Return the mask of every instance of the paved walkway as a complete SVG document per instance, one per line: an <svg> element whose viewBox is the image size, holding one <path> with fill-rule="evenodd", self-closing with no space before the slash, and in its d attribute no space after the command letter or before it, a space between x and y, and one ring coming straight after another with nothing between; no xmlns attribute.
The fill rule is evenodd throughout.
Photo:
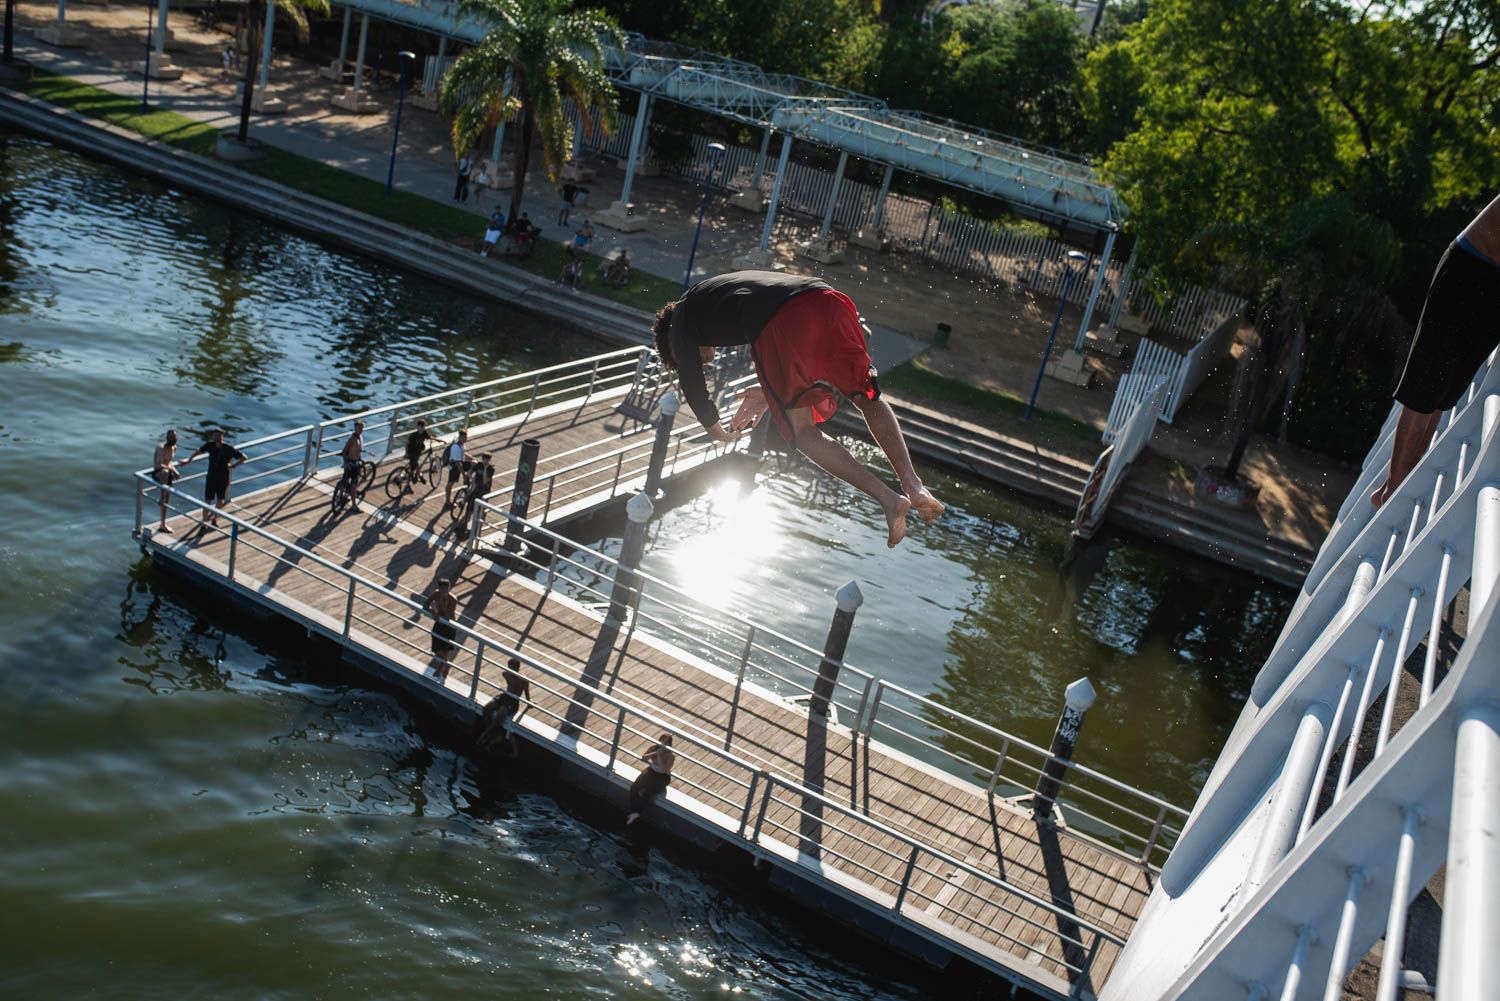
<svg viewBox="0 0 1500 1001"><path fill-rule="evenodd" d="M1023 400L1029 395L1056 302L1015 296L984 281L948 272L906 255L881 255L852 248L844 264L826 267L797 255L794 239L773 243L771 259L776 266L825 277L855 298L877 334L872 348L877 366L886 369L922 351L937 321L953 325L952 348L930 352L925 363L940 372ZM367 90L386 110L357 117L333 107L329 99L341 89L305 60L279 56L273 60L270 91L289 106L284 116L255 116L251 132L265 142L383 183L390 158L395 86L389 73L377 79L367 71ZM1247 528L1315 549L1355 471L1322 456L1257 437L1249 450L1244 469L1263 486L1259 509L1243 516ZM84 32L85 48L59 50L20 38L20 54L42 67L118 93L139 93L144 28L140 10L73 6L67 20ZM645 232L627 235L596 226L595 253L627 247L636 268L677 281L682 277L701 190L679 180L637 176L631 198L650 222ZM1200 503L1190 492L1191 469L1226 454L1220 438L1230 380L1230 366L1224 365L1189 404L1174 427L1161 426L1151 446L1158 456L1135 475L1153 480L1153 489L1188 508ZM152 103L221 128L237 124L236 83L217 79L225 33L203 31L181 14L171 20L177 41L173 60L186 71L181 81L151 83ZM401 128L395 182L400 189L442 200L450 200L454 186L453 157L446 126L437 116L414 105L409 94ZM556 193L535 156L523 207L551 239L567 240L579 221L616 198L624 177L612 161L592 157L589 199L566 228L556 224ZM733 258L758 245L762 219L717 203L708 209L695 262L694 277L730 269ZM1113 360L1092 359L1096 383L1088 390L1044 381L1039 407L1102 428L1122 366ZM1041 443L1090 462L1098 443L1053 435ZM17 22L38 27L55 19L56 6L20 2ZM508 190L466 204L475 215L476 241L485 216L497 202L508 207ZM1070 306L1063 320L1063 340L1077 328L1080 314ZM1008 421L1007 435L1036 437L1035 428ZM989 415L968 415L981 423L1007 422Z"/></svg>

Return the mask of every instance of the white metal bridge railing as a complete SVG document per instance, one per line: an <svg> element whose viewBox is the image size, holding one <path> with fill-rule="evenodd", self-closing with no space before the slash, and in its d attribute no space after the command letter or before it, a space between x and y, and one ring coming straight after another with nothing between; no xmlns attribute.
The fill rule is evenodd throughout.
<svg viewBox="0 0 1500 1001"><path fill-rule="evenodd" d="M1440 997L1462 1001L1500 997L1500 856L1493 841L1500 824L1500 628L1500 368L1492 355L1406 481L1376 510L1369 501L1389 462L1392 428L1388 425L1328 540L1178 845L1105 998L1340 998L1350 969L1373 943L1384 938L1377 1001L1392 1001L1401 985L1427 980L1407 964L1404 948L1412 900L1441 866L1447 866L1436 989ZM1203 932L1185 943L1180 932L1197 911ZM1162 964L1166 953L1191 958L1191 962Z"/></svg>
<svg viewBox="0 0 1500 1001"><path fill-rule="evenodd" d="M664 732L673 734L679 761L666 801L759 856L798 868L806 878L825 879L834 871L859 883L858 898L924 934L937 928L952 946L993 968L994 962L965 943L983 931L998 934L1001 949L1024 955L1071 987L1070 997L1081 997L1102 950L1118 951L1125 941L1111 931L853 807L773 773L676 720L664 718L601 689L581 687L574 665L556 665L516 643L455 623L454 672L467 683L462 696L447 683L429 679L447 698L463 698L477 709L502 690L501 671L509 657L522 661L533 688L532 702L519 715L522 732L622 785L636 775L627 746L645 747ZM402 628L431 617L418 601L337 562L284 540L266 528L223 510L215 512L222 524L205 531L229 542L223 562L200 558L196 563L251 600L276 603L280 612L314 631L349 646L357 642L361 655L390 669L424 677L421 666L429 662L426 629ZM280 573L306 578L343 596L341 615L330 615L300 601L285 600L237 567L252 556L270 560ZM208 505L177 488L163 488L142 471L135 474L136 538L143 538L145 499L164 493L174 515L206 513ZM541 581L549 593L563 580L567 559L554 550ZM821 830L818 860L807 860L805 816L817 822ZM1060 958L1045 955L1047 942L1055 943ZM899 880L881 862L899 863ZM988 911L1000 916L993 921L973 917ZM707 774L695 779L693 765Z"/></svg>

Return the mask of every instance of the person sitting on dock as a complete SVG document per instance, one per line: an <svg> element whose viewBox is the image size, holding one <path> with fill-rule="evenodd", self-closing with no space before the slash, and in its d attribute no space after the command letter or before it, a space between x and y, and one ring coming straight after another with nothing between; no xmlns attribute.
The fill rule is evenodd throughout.
<svg viewBox="0 0 1500 1001"><path fill-rule="evenodd" d="M438 440L438 437L429 431L425 419L419 419L415 430L407 436L405 447L405 455L411 480L416 483L427 483L420 470L420 462L428 441Z"/></svg>
<svg viewBox="0 0 1500 1001"><path fill-rule="evenodd" d="M187 459L183 460L184 465L195 460L199 454L206 454L208 465L205 481L203 521L205 525L217 526L216 511L224 508L230 489L231 471L246 461L246 455L233 446L225 443L223 431L215 428L210 434L210 439L198 447Z"/></svg>
<svg viewBox="0 0 1500 1001"><path fill-rule="evenodd" d="M453 621L457 614L457 600L451 590L451 581L447 578L438 578L435 582L435 590L425 598L422 608L434 615L434 623L431 632L431 649L435 663L435 673L439 680L445 680L456 648L457 628Z"/></svg>
<svg viewBox="0 0 1500 1001"><path fill-rule="evenodd" d="M1462 231L1444 253L1436 268L1394 397L1401 408L1393 435L1388 474L1370 498L1377 507L1385 502L1425 454L1436 431L1440 413L1455 406L1467 388L1474 372L1500 342L1500 323L1495 319L1500 306L1500 196L1496 196Z"/></svg>
<svg viewBox="0 0 1500 1001"><path fill-rule="evenodd" d="M362 434L365 426L363 420L355 420L354 428L340 452L343 465L341 477L336 490L341 487L346 489L350 502L350 510L359 511L358 498L358 487L361 470L362 456Z"/></svg>
<svg viewBox="0 0 1500 1001"><path fill-rule="evenodd" d="M697 282L678 300L661 307L652 328L663 368L676 371L683 396L713 441L729 442L768 414L784 438L821 468L869 495L881 505L888 525L887 546L894 547L905 537L907 512L914 507L925 523L942 515L945 506L926 490L913 466L895 414L880 393L855 304L821 280L765 271L738 271ZM746 391L727 431L720 424L720 416L708 393L702 366L716 357L716 348L748 344L760 384ZM849 398L859 410L899 480L903 493L897 493L817 426L834 415L841 395Z"/></svg>
<svg viewBox="0 0 1500 1001"><path fill-rule="evenodd" d="M622 247L617 255L612 259L607 259L602 266L604 270L603 278L604 284L622 287L628 284L630 276L631 264L627 249Z"/></svg>
<svg viewBox="0 0 1500 1001"><path fill-rule="evenodd" d="M455 441L449 444L444 453L444 462L449 470L445 492L444 506L445 510L452 506L452 494L454 487L459 481L467 467L464 453L468 437L467 430L460 430Z"/></svg>
<svg viewBox="0 0 1500 1001"><path fill-rule="evenodd" d="M630 813L626 816L626 825L633 824L647 805L668 787L675 761L675 754L672 749L673 738L671 734L661 733L657 743L641 755L641 760L646 764L630 787L629 794Z"/></svg>
<svg viewBox="0 0 1500 1001"><path fill-rule="evenodd" d="M476 745L482 751L489 752L503 737L507 737L510 747L509 756L513 758L519 754L519 740L511 725L523 703L529 702L530 694L529 682L520 673L522 665L518 658L510 657L503 673L506 689L487 704L482 714Z"/></svg>
<svg viewBox="0 0 1500 1001"><path fill-rule="evenodd" d="M157 445L154 453L152 477L154 481L162 486L159 496L160 521L158 530L171 535L172 530L167 523L169 488L180 477L175 462L176 449L178 438L175 429L170 429L166 432L163 442Z"/></svg>

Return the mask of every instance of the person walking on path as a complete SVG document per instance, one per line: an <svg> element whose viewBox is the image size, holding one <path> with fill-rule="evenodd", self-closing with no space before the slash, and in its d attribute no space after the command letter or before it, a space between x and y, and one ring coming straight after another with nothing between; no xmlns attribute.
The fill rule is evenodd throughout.
<svg viewBox="0 0 1500 1001"><path fill-rule="evenodd" d="M454 202L466 202L468 197L469 180L472 166L469 158L466 154L460 157L456 168L457 172L456 184L453 198Z"/></svg>
<svg viewBox="0 0 1500 1001"><path fill-rule="evenodd" d="M480 723L480 733L476 743L480 750L488 751L503 737L507 737L510 747L510 757L515 758L519 753L519 740L510 724L517 715L523 703L529 702L530 694L529 682L520 674L522 665L518 658L510 657L503 673L506 689L485 706Z"/></svg>
<svg viewBox="0 0 1500 1001"><path fill-rule="evenodd" d="M203 521L205 525L217 526L216 510L222 510L229 496L232 470L246 461L246 456L235 447L226 443L222 429L214 429L210 434L210 438L196 449L187 459L183 460L184 465L193 461L202 453L207 456L208 468L205 480Z"/></svg>
<svg viewBox="0 0 1500 1001"><path fill-rule="evenodd" d="M641 755L641 760L646 764L630 787L629 794L630 811L626 818L626 825L633 824L647 805L665 790L670 783L672 769L675 762L675 754L672 749L673 737L667 733L661 733L657 743Z"/></svg>
<svg viewBox="0 0 1500 1001"><path fill-rule="evenodd" d="M438 578L435 582L435 588L424 600L422 608L435 616L431 632L431 651L434 657L436 678L445 680L453 654L456 649L457 628L453 621L457 615L457 599L451 592L451 581L447 578Z"/></svg>
<svg viewBox="0 0 1500 1001"><path fill-rule="evenodd" d="M342 471L339 487L346 488L350 503L350 510L359 511L358 499L363 447L362 436L365 425L362 420L356 420L353 430L341 449Z"/></svg>
<svg viewBox="0 0 1500 1001"><path fill-rule="evenodd" d="M178 438L175 429L169 429L166 433L163 441L157 445L154 452L152 479L162 487L159 493L159 503L160 521L158 531L171 534L173 530L167 524L167 517L169 493L168 489L180 477L176 465L176 449Z"/></svg>
<svg viewBox="0 0 1500 1001"><path fill-rule="evenodd" d="M573 209L578 189L576 185L571 182L565 182L561 188L561 196L559 206L558 225L565 228L569 223L570 214Z"/></svg>
<svg viewBox="0 0 1500 1001"><path fill-rule="evenodd" d="M728 442L769 414L784 439L824 470L864 492L880 504L888 525L887 546L894 547L905 537L907 512L914 508L924 522L932 522L945 508L925 487L914 468L895 414L880 394L855 303L819 279L762 271L739 271L700 281L679 299L660 308L652 329L663 367L677 371L682 394L712 440ZM720 416L708 393L702 366L714 358L718 347L749 345L759 384L746 391L728 430L720 426ZM895 491L817 426L835 414L841 396L849 398L860 412L899 480L902 492Z"/></svg>
<svg viewBox="0 0 1500 1001"><path fill-rule="evenodd" d="M1434 435L1440 414L1456 405L1479 366L1500 344L1500 195L1496 196L1450 244L1437 265L1394 397L1401 408L1394 433L1387 479L1372 494L1372 503L1378 507L1386 501L1425 454Z"/></svg>

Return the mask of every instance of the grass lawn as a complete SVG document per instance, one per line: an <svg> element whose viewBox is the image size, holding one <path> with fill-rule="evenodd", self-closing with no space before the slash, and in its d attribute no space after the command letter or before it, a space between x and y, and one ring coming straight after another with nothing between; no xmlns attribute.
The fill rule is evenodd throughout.
<svg viewBox="0 0 1500 1001"><path fill-rule="evenodd" d="M1015 437L1048 442L1068 453L1098 451L1101 447L1099 430L1086 423L1067 416L1036 410L1029 422L1024 419L1026 402L1016 397L983 389L938 373L925 366L919 356L879 375L882 387L916 401L944 405L944 409L955 408L972 416L974 422Z"/></svg>
<svg viewBox="0 0 1500 1001"><path fill-rule="evenodd" d="M480 248L483 220L467 211L418 195L397 190L387 197L383 184L271 146L265 159L235 166L292 188L472 250ZM158 110L142 111L137 97L119 95L67 78L38 71L30 82L20 85L28 94L48 102L125 128L191 153L213 158L219 130L174 112ZM652 312L664 302L680 295L680 283L635 271L627 288L605 287L599 275L599 257L585 254L583 289L593 294ZM567 249L563 244L543 239L530 259L502 262L555 281L563 269Z"/></svg>

